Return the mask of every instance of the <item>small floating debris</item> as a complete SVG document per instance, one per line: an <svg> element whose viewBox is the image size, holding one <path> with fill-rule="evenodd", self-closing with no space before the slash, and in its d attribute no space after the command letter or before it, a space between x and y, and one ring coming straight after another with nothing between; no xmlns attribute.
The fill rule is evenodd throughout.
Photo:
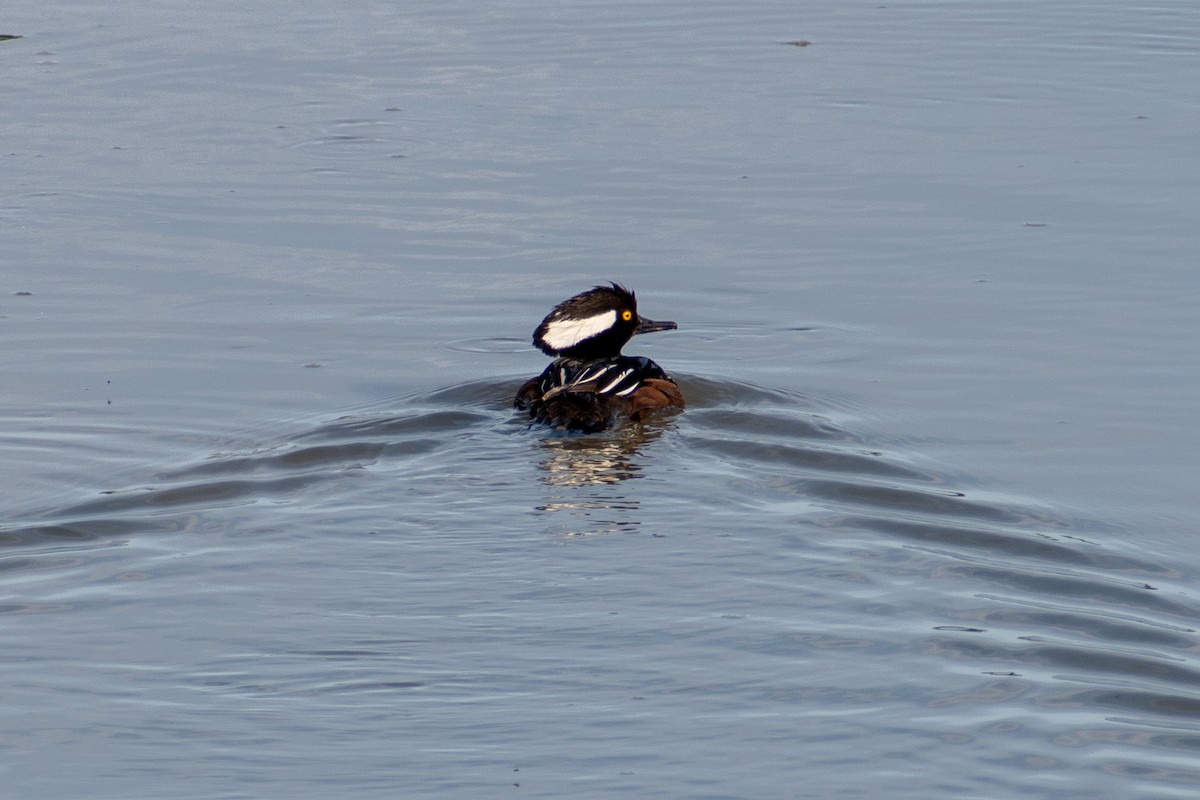
<svg viewBox="0 0 1200 800"><path fill-rule="evenodd" d="M781 44L793 46L798 47L808 47L811 43L810 41L802 39L798 39L789 41L781 42Z"/></svg>

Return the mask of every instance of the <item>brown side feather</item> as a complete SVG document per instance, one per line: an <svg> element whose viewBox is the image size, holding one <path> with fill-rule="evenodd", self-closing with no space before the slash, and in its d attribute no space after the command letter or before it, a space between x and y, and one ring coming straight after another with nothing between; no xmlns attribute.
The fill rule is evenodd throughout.
<svg viewBox="0 0 1200 800"><path fill-rule="evenodd" d="M683 409L686 404L678 387L673 381L654 378L646 380L630 398L628 415L631 420L636 421L642 419L645 415L654 411L671 408Z"/></svg>

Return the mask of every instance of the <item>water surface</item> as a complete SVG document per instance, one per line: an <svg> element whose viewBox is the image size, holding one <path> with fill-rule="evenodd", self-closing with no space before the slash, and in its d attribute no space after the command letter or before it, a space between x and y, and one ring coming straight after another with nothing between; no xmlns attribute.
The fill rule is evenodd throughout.
<svg viewBox="0 0 1200 800"><path fill-rule="evenodd" d="M1195 531L1197 210L1194 94L1200 14L1187 4L930 3L832 8L769 2L703 8L682 4L371 5L219 4L193 10L51 5L9 15L0 52L7 80L0 221L6 245L0 292L4 500L0 522L0 667L6 687L0 755L5 785L22 797L191 797L478 797L510 792L542 797L1193 797L1200 776ZM545 366L527 336L553 303L608 278L631 285L648 317L677 319L681 330L634 341L678 378L690 405L682 414L588 438L532 430L508 408L516 385Z"/></svg>

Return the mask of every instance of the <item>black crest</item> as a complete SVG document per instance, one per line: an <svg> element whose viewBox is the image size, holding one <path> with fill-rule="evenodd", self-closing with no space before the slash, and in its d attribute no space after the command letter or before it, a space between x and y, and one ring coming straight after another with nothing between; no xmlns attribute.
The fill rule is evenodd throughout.
<svg viewBox="0 0 1200 800"><path fill-rule="evenodd" d="M548 355L584 359L618 357L623 346L634 334L676 328L675 323L647 320L638 314L635 293L614 282L609 286L599 286L570 298L556 306L539 325L533 335L533 344Z"/></svg>

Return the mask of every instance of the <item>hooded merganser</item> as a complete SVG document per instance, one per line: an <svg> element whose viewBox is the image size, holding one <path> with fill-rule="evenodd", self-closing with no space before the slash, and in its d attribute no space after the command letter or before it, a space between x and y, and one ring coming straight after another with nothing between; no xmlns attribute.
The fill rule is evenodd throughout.
<svg viewBox="0 0 1200 800"><path fill-rule="evenodd" d="M621 356L621 349L635 334L676 329L676 322L648 320L638 314L634 293L613 282L611 287L598 286L558 304L533 332L533 344L555 360L538 376L524 383L515 397L515 407L529 412L531 419L563 429L596 432L604 430L621 416L637 422L654 410L684 407L684 400L676 383L650 358Z"/></svg>

